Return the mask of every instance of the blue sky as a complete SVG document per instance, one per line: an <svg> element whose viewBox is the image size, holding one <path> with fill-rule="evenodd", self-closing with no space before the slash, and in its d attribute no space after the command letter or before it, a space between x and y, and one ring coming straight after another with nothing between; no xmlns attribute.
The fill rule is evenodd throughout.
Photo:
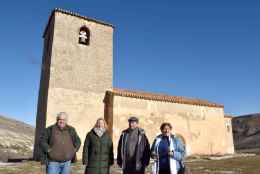
<svg viewBox="0 0 260 174"><path fill-rule="evenodd" d="M16 1L10 0L1 2L0 11L1 20L0 29L1 38L0 47L0 114L5 115L35 125L37 102L40 79L40 70L42 54L42 34L52 8L58 7L77 12L83 15L105 21L115 25L114 42L114 87L165 93L171 95L192 97L204 99L225 105L225 113L237 115L260 112L260 80L258 76L260 72L260 1L220 0L216 1L186 1L164 0L159 1L153 0L136 0L126 1L114 0L106 1L76 0L72 1L44 0L38 0Z"/></svg>

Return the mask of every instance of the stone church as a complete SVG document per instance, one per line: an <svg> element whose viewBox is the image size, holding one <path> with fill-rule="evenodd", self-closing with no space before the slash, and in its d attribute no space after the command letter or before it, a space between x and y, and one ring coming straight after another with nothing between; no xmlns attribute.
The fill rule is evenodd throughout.
<svg viewBox="0 0 260 174"><path fill-rule="evenodd" d="M57 113L63 111L68 113L69 117L69 124L75 127L83 143L87 132L94 126L96 118L103 117L107 120L110 132L113 139L115 150L119 138L120 132L128 126L127 120L129 116L133 115L139 117L140 121L140 126L145 129L150 141L160 132L159 128L161 123L166 121L172 123L174 133L182 139L186 146L188 155L197 154L223 154L234 153L231 118L224 115L224 106L204 100L139 91L119 89L113 87L113 36L114 26L108 23L102 21L87 17L62 9L54 9L51 14L48 22L43 34L44 42L41 75L36 123L34 158L38 160L39 152L39 138L45 127L55 123ZM81 158L82 146L78 157Z"/></svg>

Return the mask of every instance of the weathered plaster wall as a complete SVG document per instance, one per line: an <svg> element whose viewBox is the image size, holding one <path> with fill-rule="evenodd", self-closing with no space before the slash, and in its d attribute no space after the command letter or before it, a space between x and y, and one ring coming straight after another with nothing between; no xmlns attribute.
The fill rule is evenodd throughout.
<svg viewBox="0 0 260 174"><path fill-rule="evenodd" d="M223 108L218 108L183 104L137 99L128 97L114 96L113 115L113 138L116 148L121 131L129 126L127 120L129 116L134 115L140 118L140 126L144 128L151 143L155 136L160 133L159 129L162 122L170 122L173 126L174 132L181 135L185 140L188 155L193 154L214 154L219 153L224 154L230 152L231 143L227 140L227 136Z"/></svg>
<svg viewBox="0 0 260 174"><path fill-rule="evenodd" d="M233 137L232 122L232 118L230 117L225 117L225 119L224 117L225 121L226 131L227 129L226 133L226 137L228 146L227 153L230 153L231 154L235 152L234 147Z"/></svg>

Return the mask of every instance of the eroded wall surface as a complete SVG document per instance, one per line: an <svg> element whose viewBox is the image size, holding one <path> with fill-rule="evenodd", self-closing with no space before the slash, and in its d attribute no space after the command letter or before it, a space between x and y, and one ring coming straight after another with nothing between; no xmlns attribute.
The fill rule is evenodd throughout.
<svg viewBox="0 0 260 174"><path fill-rule="evenodd" d="M127 97L116 96L114 97L113 114L113 138L116 148L119 137L122 130L128 127L128 118L133 115L138 117L140 121L140 127L144 128L151 144L154 138L154 137L160 133L160 125L164 122L170 122L173 126L173 132L180 135L184 138L188 155L195 154L223 154L230 153L233 146L230 140L230 136L227 137L227 130L224 118L224 113L223 108L200 106L156 101L139 99Z"/></svg>

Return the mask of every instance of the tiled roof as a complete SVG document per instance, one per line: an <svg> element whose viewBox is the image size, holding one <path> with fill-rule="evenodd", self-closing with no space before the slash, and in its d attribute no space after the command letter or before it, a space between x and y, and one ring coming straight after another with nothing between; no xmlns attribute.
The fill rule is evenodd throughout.
<svg viewBox="0 0 260 174"><path fill-rule="evenodd" d="M235 116L229 115L224 115L225 118L233 118Z"/></svg>
<svg viewBox="0 0 260 174"><path fill-rule="evenodd" d="M136 91L121 89L115 88L112 90L107 92L111 92L113 95L118 96L136 98L141 99L158 101L176 103L185 104L194 105L211 107L224 108L224 105L213 103L205 100L188 98L186 97L176 96L172 96L161 94L152 93Z"/></svg>
<svg viewBox="0 0 260 174"><path fill-rule="evenodd" d="M113 25L103 21L94 19L95 18L91 18L84 16L83 16L77 13L66 10L59 8L55 8L51 13L51 14L48 21L47 25L44 31L43 36L44 38L47 29L51 20L52 17L54 16L55 12L59 12L65 14L77 17L83 19L94 22L105 25L115 28L114 27Z"/></svg>

